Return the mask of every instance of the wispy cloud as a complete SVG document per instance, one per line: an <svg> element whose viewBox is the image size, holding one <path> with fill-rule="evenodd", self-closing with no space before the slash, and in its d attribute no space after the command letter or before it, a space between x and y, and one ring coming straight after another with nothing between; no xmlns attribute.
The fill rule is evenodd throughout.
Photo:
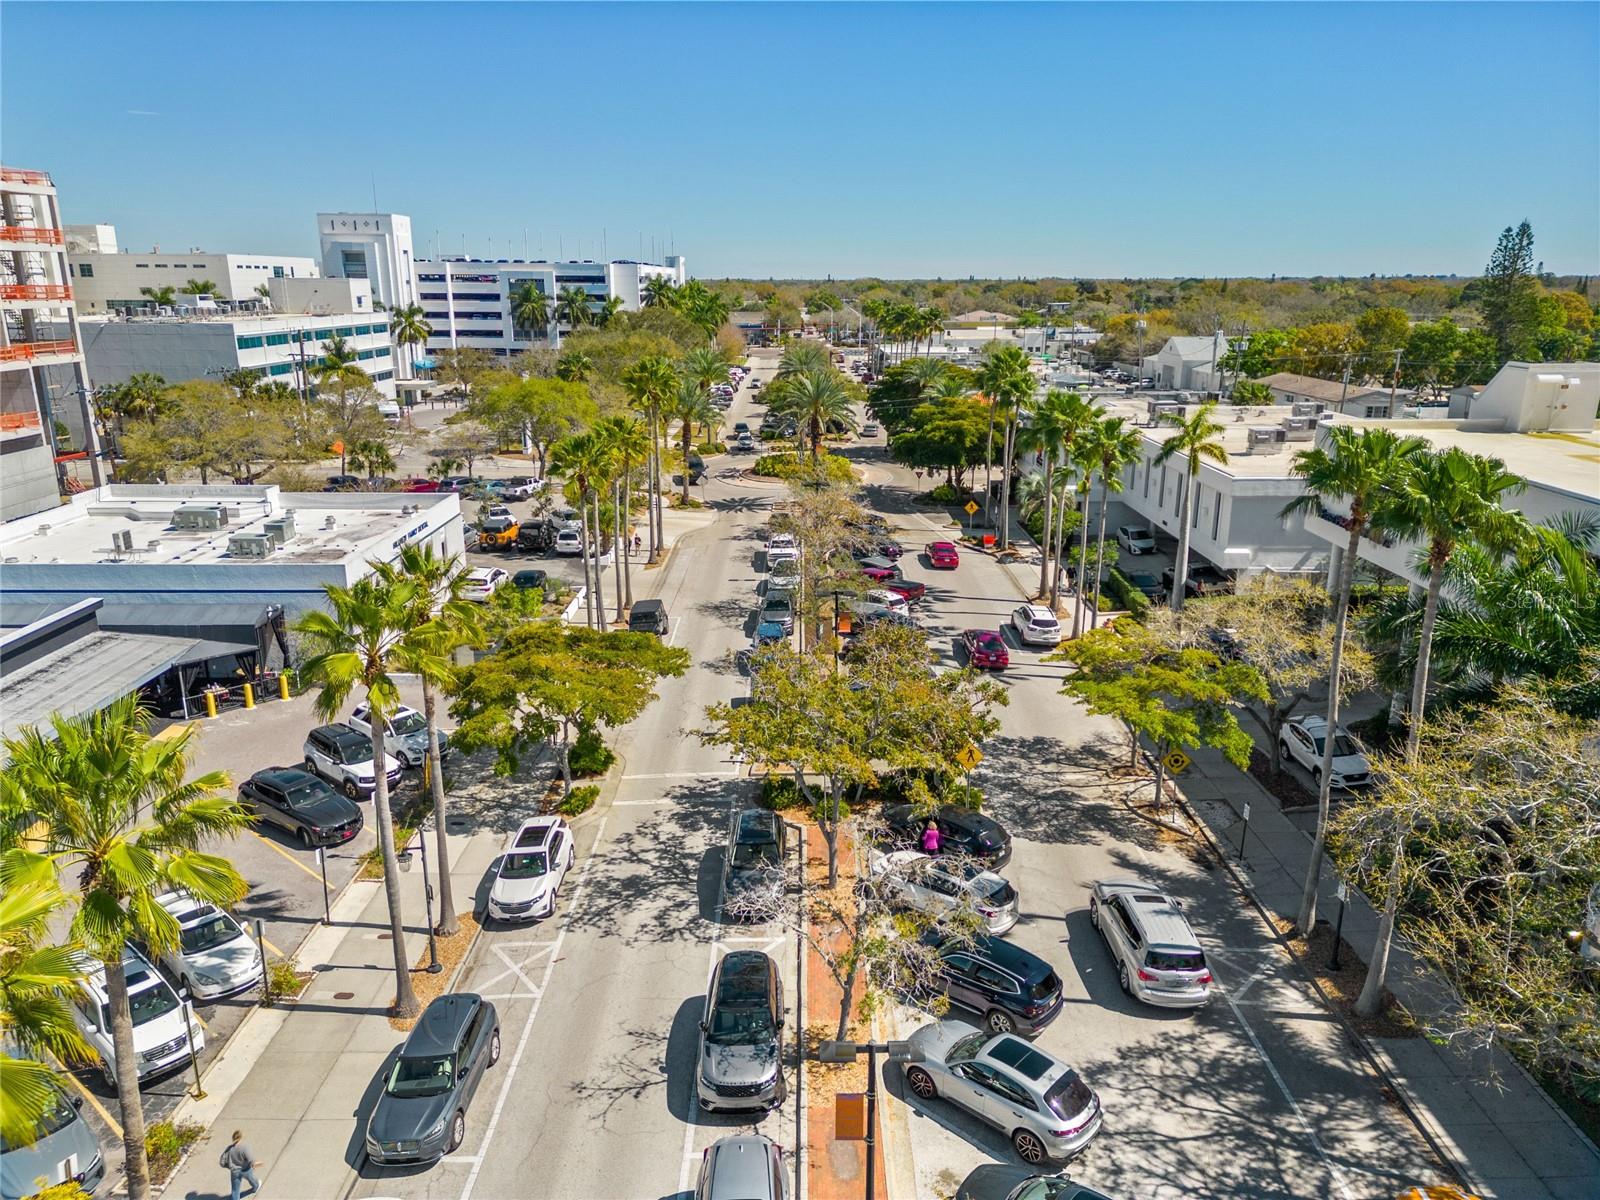
<svg viewBox="0 0 1600 1200"><path fill-rule="evenodd" d="M155 117L161 115L158 111L130 109L124 111L129 115L144 117Z"/></svg>

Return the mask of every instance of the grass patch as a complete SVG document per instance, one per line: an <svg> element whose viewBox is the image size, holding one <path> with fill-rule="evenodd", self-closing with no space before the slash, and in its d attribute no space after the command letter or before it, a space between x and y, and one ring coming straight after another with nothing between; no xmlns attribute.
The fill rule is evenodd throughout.
<svg viewBox="0 0 1600 1200"><path fill-rule="evenodd" d="M172 1122L168 1119L152 1123L146 1130L145 1145L148 1158L151 1182L158 1185L168 1179L185 1153L205 1132L205 1127L193 1121Z"/></svg>

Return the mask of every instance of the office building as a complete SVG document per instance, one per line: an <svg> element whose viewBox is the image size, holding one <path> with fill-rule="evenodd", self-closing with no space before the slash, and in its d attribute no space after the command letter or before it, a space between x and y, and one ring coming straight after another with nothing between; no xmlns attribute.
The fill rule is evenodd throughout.
<svg viewBox="0 0 1600 1200"><path fill-rule="evenodd" d="M84 254L114 254L118 252L118 246L115 226L110 224L69 224L64 227L66 249L69 257Z"/></svg>
<svg viewBox="0 0 1600 1200"><path fill-rule="evenodd" d="M193 249L180 252L154 250L148 253L124 254L115 250L113 226L76 227L80 229L111 230L112 252L68 250L72 281L81 312L88 314L135 311L156 312L162 308L195 307L196 297L182 290L196 282L216 285L208 294L215 303L266 307L266 291L275 278L314 278L318 273L316 261L307 257L203 252ZM172 288L172 305L161 305L142 289ZM73 240L75 245L87 245L87 238L80 232Z"/></svg>
<svg viewBox="0 0 1600 1200"><path fill-rule="evenodd" d="M319 213L317 218L323 274L331 278L366 279L371 286L373 298L385 308L407 307L416 302L411 224L409 216L393 213Z"/></svg>
<svg viewBox="0 0 1600 1200"><path fill-rule="evenodd" d="M102 468L57 195L48 173L0 166L0 520L55 508L63 491L82 485L78 470L99 484Z"/></svg>

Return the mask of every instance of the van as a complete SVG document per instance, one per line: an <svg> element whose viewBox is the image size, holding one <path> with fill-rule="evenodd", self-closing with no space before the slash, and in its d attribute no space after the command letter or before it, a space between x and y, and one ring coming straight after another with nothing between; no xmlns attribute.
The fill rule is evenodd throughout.
<svg viewBox="0 0 1600 1200"><path fill-rule="evenodd" d="M138 949L130 945L123 950L122 961L131 1012L138 1074L141 1085L145 1080L188 1064L192 1052L197 1055L205 1044L203 1028L194 1020L187 1000L181 998ZM86 958L83 963L85 971L81 993L73 1002L73 1016L85 1041L99 1054L108 1086L115 1086L115 1053L112 1040L110 998L102 964Z"/></svg>
<svg viewBox="0 0 1600 1200"><path fill-rule="evenodd" d="M662 601L658 599L637 600L630 609L629 620L629 629L634 632L651 633L663 637L668 634L668 614Z"/></svg>
<svg viewBox="0 0 1600 1200"><path fill-rule="evenodd" d="M401 409L398 403L393 401L380 401L376 406L379 415L387 423L391 425L399 425L402 417Z"/></svg>

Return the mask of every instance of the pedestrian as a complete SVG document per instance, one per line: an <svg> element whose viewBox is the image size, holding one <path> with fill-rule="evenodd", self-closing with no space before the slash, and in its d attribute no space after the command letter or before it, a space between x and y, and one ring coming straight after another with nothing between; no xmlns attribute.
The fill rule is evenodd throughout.
<svg viewBox="0 0 1600 1200"><path fill-rule="evenodd" d="M936 855L940 852L941 836L936 821L930 818L926 823L925 828L921 836L921 845L924 852L930 855Z"/></svg>
<svg viewBox="0 0 1600 1200"><path fill-rule="evenodd" d="M642 546L642 540L639 534L634 534L632 540L633 550L635 554L640 553Z"/></svg>
<svg viewBox="0 0 1600 1200"><path fill-rule="evenodd" d="M253 1195L261 1189L254 1168L263 1164L254 1159L248 1147L244 1144L242 1131L234 1130L230 1145L223 1150L219 1158L219 1165L229 1171L231 1190L231 1200L241 1200L242 1196ZM241 1180L248 1180L251 1189L241 1194L240 1186Z"/></svg>

